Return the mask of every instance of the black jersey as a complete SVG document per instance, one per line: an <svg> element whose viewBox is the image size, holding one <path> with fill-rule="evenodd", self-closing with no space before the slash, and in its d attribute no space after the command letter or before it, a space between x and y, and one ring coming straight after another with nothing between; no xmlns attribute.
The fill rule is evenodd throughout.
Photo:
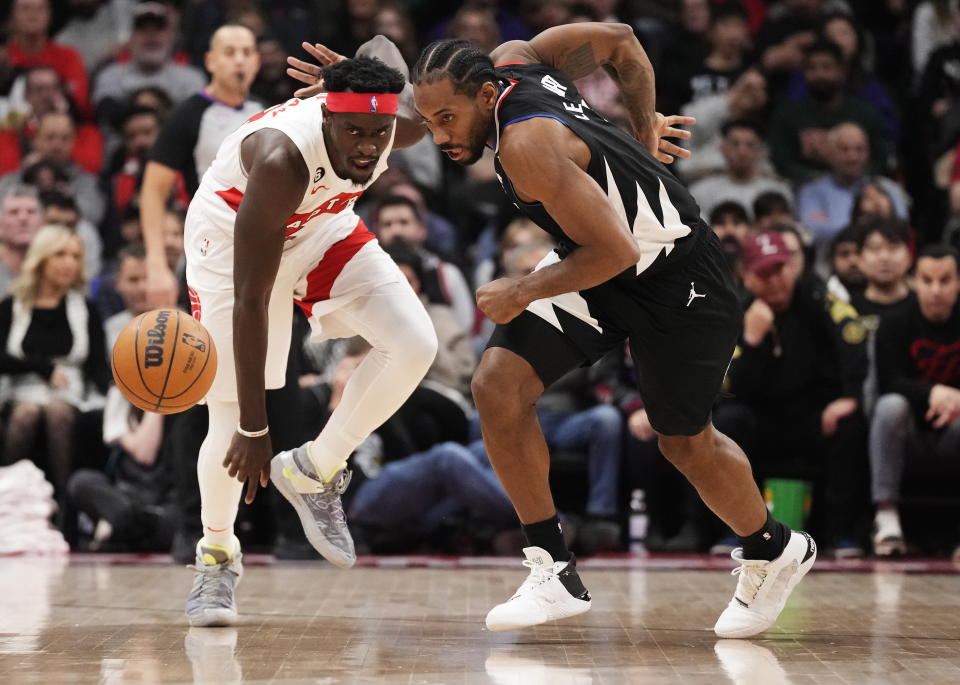
<svg viewBox="0 0 960 685"><path fill-rule="evenodd" d="M570 79L560 71L542 64L503 64L496 69L502 88L495 110L496 139L495 153L504 129L514 123L535 117L546 117L560 121L586 143L592 155L587 172L606 193L608 201L635 237L642 253L638 264L616 277L618 282L650 275L691 253L703 232L711 230L701 221L699 207L687 190L643 145L593 110L583 99ZM540 203L524 203L517 195L497 156L495 162L496 172L508 196L521 211L558 241L558 252L562 259L577 247Z"/></svg>

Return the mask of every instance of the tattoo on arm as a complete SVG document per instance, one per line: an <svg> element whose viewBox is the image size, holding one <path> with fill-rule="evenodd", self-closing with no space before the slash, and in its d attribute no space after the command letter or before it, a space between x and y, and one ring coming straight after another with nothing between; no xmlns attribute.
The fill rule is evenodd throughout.
<svg viewBox="0 0 960 685"><path fill-rule="evenodd" d="M567 52L560 67L573 81L588 75L594 71L598 66L595 58L592 44L587 42Z"/></svg>

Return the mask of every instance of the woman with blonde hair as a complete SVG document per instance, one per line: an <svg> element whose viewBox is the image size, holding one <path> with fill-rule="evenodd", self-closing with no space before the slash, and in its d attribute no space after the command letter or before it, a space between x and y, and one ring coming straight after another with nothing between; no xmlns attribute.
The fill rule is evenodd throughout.
<svg viewBox="0 0 960 685"><path fill-rule="evenodd" d="M9 406L7 426L0 455L0 464L10 464L33 455L39 427L44 426L47 474L61 496L72 467L73 430L78 411L85 410L97 394L106 392L109 376L102 323L98 314L85 297L84 245L75 233L61 226L46 226L39 231L29 246L21 272L11 289L11 295L0 301L0 373L3 379L3 398Z"/></svg>

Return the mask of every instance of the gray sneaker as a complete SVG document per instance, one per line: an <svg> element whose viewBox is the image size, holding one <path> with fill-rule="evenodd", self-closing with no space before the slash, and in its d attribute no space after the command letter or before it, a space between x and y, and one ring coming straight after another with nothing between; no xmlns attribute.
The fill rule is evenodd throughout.
<svg viewBox="0 0 960 685"><path fill-rule="evenodd" d="M356 560L354 543L346 522L340 495L347 489L352 473L345 468L339 471L326 483L319 480L308 458L305 444L300 447L277 454L271 461L271 481L296 510L308 541L326 559L340 568L351 568Z"/></svg>
<svg viewBox="0 0 960 685"><path fill-rule="evenodd" d="M243 572L241 559L242 555L239 551L231 558L225 548L217 546L202 545L198 545L193 586L187 599L185 614L191 626L225 626L234 624L237 619L237 611L235 591ZM210 565L205 561L216 561Z"/></svg>

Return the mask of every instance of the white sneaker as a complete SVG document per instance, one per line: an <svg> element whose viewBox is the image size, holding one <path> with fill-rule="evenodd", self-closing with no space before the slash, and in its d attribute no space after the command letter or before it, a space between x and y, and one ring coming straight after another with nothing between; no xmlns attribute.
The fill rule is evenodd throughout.
<svg viewBox="0 0 960 685"><path fill-rule="evenodd" d="M731 573L739 576L737 588L732 599L717 621L713 631L721 638L747 638L761 633L772 627L783 609L792 590L812 566L816 558L816 545L810 534L794 531L780 556L772 561L743 559L741 547L734 550L730 557L742 564Z"/></svg>
<svg viewBox="0 0 960 685"><path fill-rule="evenodd" d="M874 551L877 556L886 557L906 554L906 546L897 510L883 510L876 513L874 524L874 532L873 541Z"/></svg>
<svg viewBox="0 0 960 685"><path fill-rule="evenodd" d="M530 574L512 597L506 602L492 608L486 618L486 627L492 631L503 631L524 628L585 613L591 606L591 598L577 574L575 559L572 554L570 560L555 562L546 551L538 547L528 547L523 550L527 559L521 563L530 570Z"/></svg>

